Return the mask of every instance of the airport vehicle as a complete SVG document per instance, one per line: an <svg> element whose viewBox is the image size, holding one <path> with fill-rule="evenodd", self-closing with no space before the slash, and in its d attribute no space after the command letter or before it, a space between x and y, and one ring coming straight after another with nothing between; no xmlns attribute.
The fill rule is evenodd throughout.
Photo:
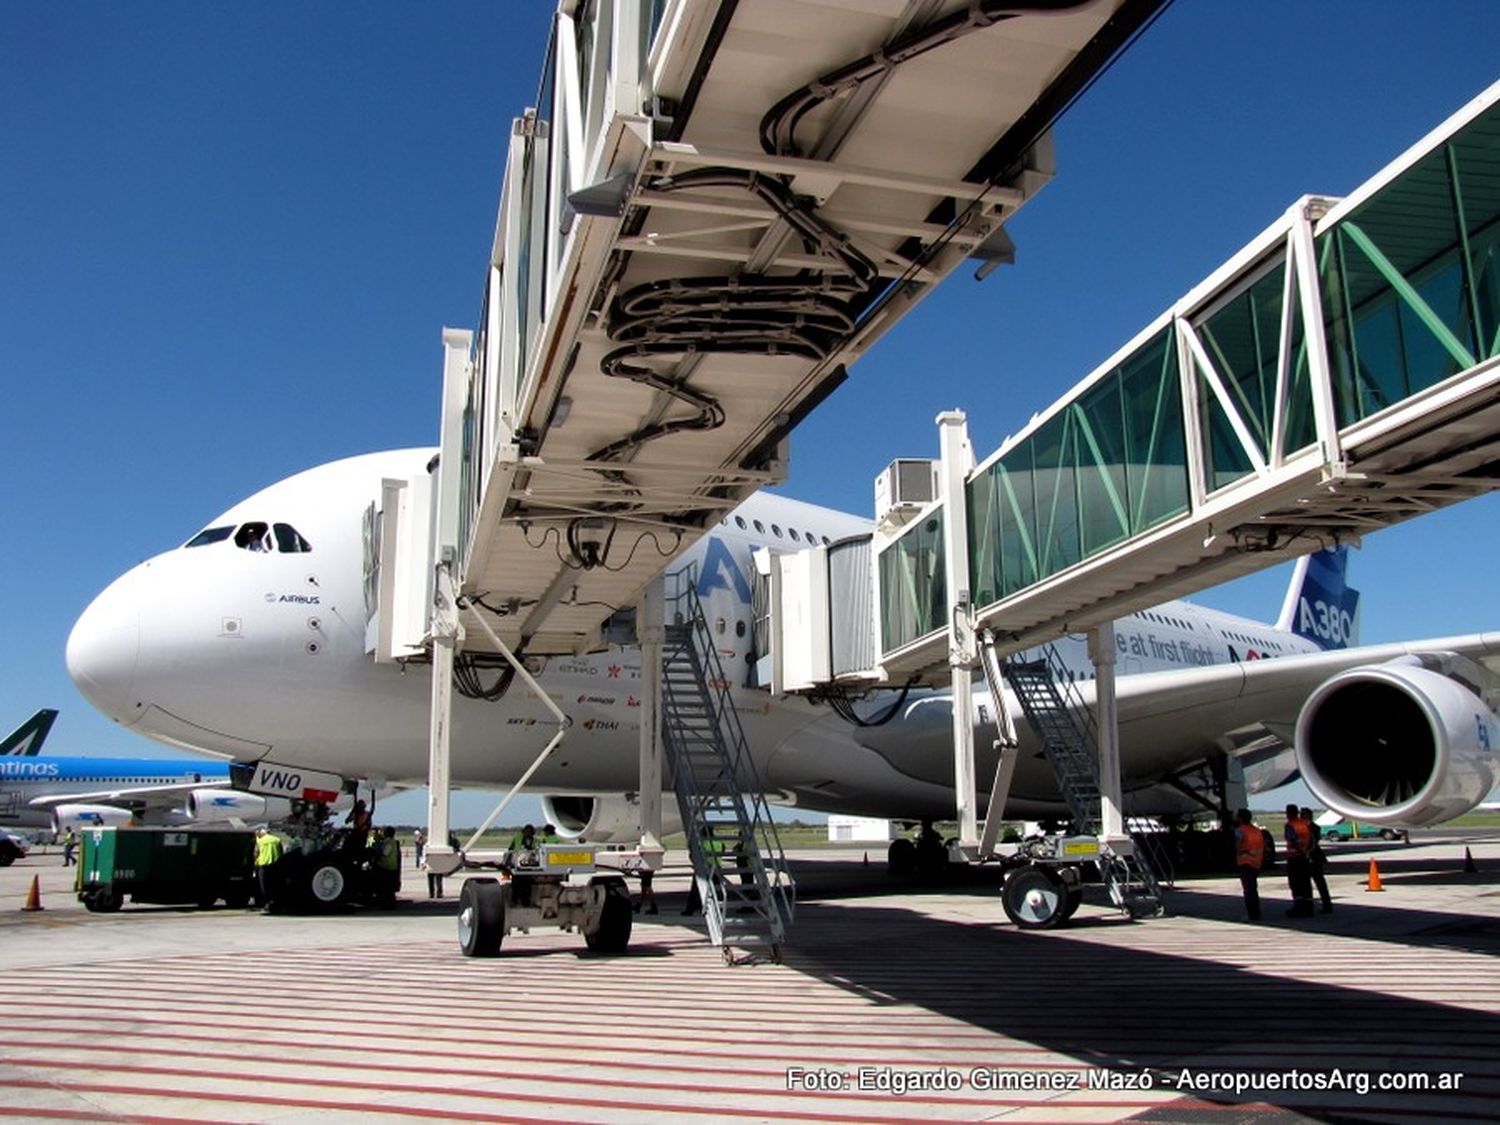
<svg viewBox="0 0 1500 1125"><path fill-rule="evenodd" d="M382 665L368 658L363 627L362 549L359 514L384 479L422 469L433 451L420 449L351 458L297 474L235 505L183 545L134 568L102 592L76 623L66 651L70 673L92 703L134 732L251 761L283 762L392 783L422 784L426 774L430 678L420 660ZM1117 624L1122 762L1131 813L1179 812L1201 807L1175 784L1196 767L1234 749L1252 790L1280 784L1300 769L1341 800L1335 811L1377 824L1427 824L1467 812L1494 788L1490 745L1500 744L1500 729L1486 699L1495 679L1483 662L1499 643L1493 635L1353 648L1358 602L1334 559L1297 571L1275 626L1179 602L1128 616ZM867 527L866 520L762 493L750 499L672 565L696 567L696 585L727 668L741 669L731 686L766 787L784 804L920 821L952 813L949 700L944 692L912 692L884 725L859 727L802 698L771 698L752 678L758 653L752 614L754 548L839 538ZM530 667L573 719L568 742L536 771L529 788L547 795L546 814L563 834L599 842L634 835L639 650L611 646L596 654L530 660ZM487 700L479 690L454 700L452 771L458 783L497 785L515 781L546 740L545 712L522 692ZM1061 811L1054 778L1025 730L1007 816L1037 818ZM1081 640L1058 645L1086 699L1092 694ZM278 524L287 550L251 552L239 540ZM1367 754L1393 721L1402 725L1405 754ZM975 696L975 727L992 731L995 704L982 689ZM870 714L890 707L895 695L881 695L863 709ZM495 673L476 665L465 673L475 683Z"/></svg>
<svg viewBox="0 0 1500 1125"><path fill-rule="evenodd" d="M347 846L349 830L344 828L331 834L318 830L326 811L310 807L284 827L294 836L294 843L274 866L270 875L270 899L265 905L273 911L318 913L338 910L354 905L388 908L395 906L400 877L375 865L373 849Z"/></svg>
<svg viewBox="0 0 1500 1125"><path fill-rule="evenodd" d="M0 828L0 866L8 866L14 863L17 859L25 857L29 852L29 845L25 838L16 833Z"/></svg>
<svg viewBox="0 0 1500 1125"><path fill-rule="evenodd" d="M576 842L542 845L532 849L511 849L502 863L503 878L470 876L461 890L458 923L460 949L471 958L496 956L507 933L553 925L582 933L589 950L601 953L621 953L627 947L633 924L632 902L623 877L596 873L596 848Z"/></svg>
<svg viewBox="0 0 1500 1125"><path fill-rule="evenodd" d="M1333 825L1322 826L1321 839L1326 842L1339 842L1360 839L1377 839L1394 840L1402 837L1399 829L1349 821L1344 821Z"/></svg>
<svg viewBox="0 0 1500 1125"><path fill-rule="evenodd" d="M33 756L38 755L58 715L57 710L44 708L37 711L33 716L10 733L0 744L0 755Z"/></svg>
<svg viewBox="0 0 1500 1125"><path fill-rule="evenodd" d="M113 912L119 910L128 897L132 902L171 905L193 904L206 910L222 899L231 908L242 908L250 902L254 891L253 870L254 834L247 831L196 829L135 828L114 826L91 829L83 833L77 885L79 899L91 912Z"/></svg>

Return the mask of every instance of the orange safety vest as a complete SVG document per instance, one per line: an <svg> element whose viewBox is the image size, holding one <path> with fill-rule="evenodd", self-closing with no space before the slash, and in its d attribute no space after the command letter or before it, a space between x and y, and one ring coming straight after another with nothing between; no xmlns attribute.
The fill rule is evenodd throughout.
<svg viewBox="0 0 1500 1125"><path fill-rule="evenodd" d="M1261 830L1258 826L1252 824L1236 826L1235 835L1237 854L1237 866L1248 867L1258 871L1262 866L1264 854L1264 838Z"/></svg>
<svg viewBox="0 0 1500 1125"><path fill-rule="evenodd" d="M1287 827L1292 830L1296 838L1295 844L1291 840L1287 840L1288 859L1305 858L1310 855L1312 839L1310 826L1307 821L1297 818L1287 821Z"/></svg>

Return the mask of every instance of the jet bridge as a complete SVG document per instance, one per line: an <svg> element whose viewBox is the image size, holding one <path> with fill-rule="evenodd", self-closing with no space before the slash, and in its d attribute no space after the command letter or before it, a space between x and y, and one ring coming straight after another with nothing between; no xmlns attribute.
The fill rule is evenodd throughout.
<svg viewBox="0 0 1500 1125"><path fill-rule="evenodd" d="M1500 88L1496 84L1344 200L1307 197L979 465L973 464L960 415L946 417L934 500L885 513L873 543L877 617L870 668L889 681L947 681L954 614L971 630L992 630L1001 655L1104 623L1124 614L1484 494L1500 485ZM1346 626L1322 606L1302 606L1317 630L1336 641Z"/></svg>
<svg viewBox="0 0 1500 1125"><path fill-rule="evenodd" d="M851 365L943 278L971 258L984 270L1012 256L1003 225L1052 175L1048 125L1161 6L1160 0L845 1L563 0L554 21L534 108L515 121L476 330L446 332L441 458L435 474L435 562L447 566L464 607L466 651L494 650L477 616L510 648L539 656L598 648L601 625L674 556L759 486L785 479L787 435L844 380ZM372 652L391 660L432 644L432 629L388 587L370 614L399 617L400 628L371 628ZM404 571L395 534L369 569ZM433 569L426 558L409 569L418 583Z"/></svg>
<svg viewBox="0 0 1500 1125"><path fill-rule="evenodd" d="M1070 633L1088 631L1097 673L1104 837L1122 834L1113 723L1113 620L1132 611L1484 494L1500 486L1500 89L1497 83L1344 200L1307 197L993 454L976 466L961 412L939 416L941 459L930 464L897 461L877 490L877 528L863 552L867 567L838 567L831 552L812 553L806 566L778 563L785 593L774 635L783 648L819 656L814 670L779 656L777 691L923 682L951 687L958 811L962 844L977 851L971 690L980 655L993 692L1001 692L1000 659ZM1336 605L1302 599L1302 624L1336 642L1349 628ZM989 810L997 818L1004 800L1003 755Z"/></svg>
<svg viewBox="0 0 1500 1125"><path fill-rule="evenodd" d="M446 853L447 734L455 669L466 694L495 695L515 676L550 706L521 659L598 649L614 612L643 603L650 578L755 489L785 478L788 434L847 377L849 367L950 273L971 259L982 276L1014 256L1004 223L1051 178L1050 124L1164 5L1163 0L614 0L560 0L534 106L514 122L476 329L446 331L440 457L422 479L389 482L366 518L367 648L377 661L433 660L431 857ZM643 610L642 795L660 793L660 760L654 762L661 647ZM559 730L536 764L558 744L568 720L554 708Z"/></svg>

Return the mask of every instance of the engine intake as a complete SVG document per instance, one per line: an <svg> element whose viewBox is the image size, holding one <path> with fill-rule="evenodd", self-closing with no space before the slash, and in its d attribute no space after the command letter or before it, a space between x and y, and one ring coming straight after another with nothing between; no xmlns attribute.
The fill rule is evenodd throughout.
<svg viewBox="0 0 1500 1125"><path fill-rule="evenodd" d="M1296 728L1296 756L1303 780L1324 805L1345 817L1383 826L1418 827L1452 819L1473 809L1487 796L1500 776L1495 753L1500 746L1500 723L1486 704L1464 684L1403 658L1399 661L1350 669L1323 683L1304 704Z"/></svg>
<svg viewBox="0 0 1500 1125"><path fill-rule="evenodd" d="M269 797L233 790L199 789L188 793L187 806L189 819L197 823L219 823L233 820L255 822L286 819L290 814L290 802L283 798Z"/></svg>
<svg viewBox="0 0 1500 1125"><path fill-rule="evenodd" d="M54 808L52 816L54 830L59 834L70 829L88 829L106 827L123 827L133 824L133 815L130 809L115 806L80 804L61 804Z"/></svg>
<svg viewBox="0 0 1500 1125"><path fill-rule="evenodd" d="M639 840L639 799L633 794L614 794L604 795L568 794L564 795L546 795L541 798L543 816L555 829L558 836L567 840L579 840L597 843L633 843ZM665 794L662 806L662 834L678 832L682 828L674 797Z"/></svg>

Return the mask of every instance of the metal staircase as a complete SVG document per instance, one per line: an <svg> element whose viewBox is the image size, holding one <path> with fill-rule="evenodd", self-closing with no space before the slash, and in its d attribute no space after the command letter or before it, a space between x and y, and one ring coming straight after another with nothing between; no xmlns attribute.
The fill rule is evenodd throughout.
<svg viewBox="0 0 1500 1125"><path fill-rule="evenodd" d="M1099 786L1096 720L1053 645L1043 646L1039 657L1028 661L1013 656L1004 663L1004 676L1041 743L1043 752L1053 769L1077 834L1098 836L1101 829L1101 794ZM1132 837L1135 846L1102 856L1098 864L1113 903L1134 917L1161 913L1162 888L1150 854L1151 846L1140 834Z"/></svg>
<svg viewBox="0 0 1500 1125"><path fill-rule="evenodd" d="M732 948L765 948L777 962L794 906L794 887L730 692L730 685L697 596L692 569L666 576L667 625L662 650L662 731L699 897L711 942L724 949L726 962L732 961Z"/></svg>

